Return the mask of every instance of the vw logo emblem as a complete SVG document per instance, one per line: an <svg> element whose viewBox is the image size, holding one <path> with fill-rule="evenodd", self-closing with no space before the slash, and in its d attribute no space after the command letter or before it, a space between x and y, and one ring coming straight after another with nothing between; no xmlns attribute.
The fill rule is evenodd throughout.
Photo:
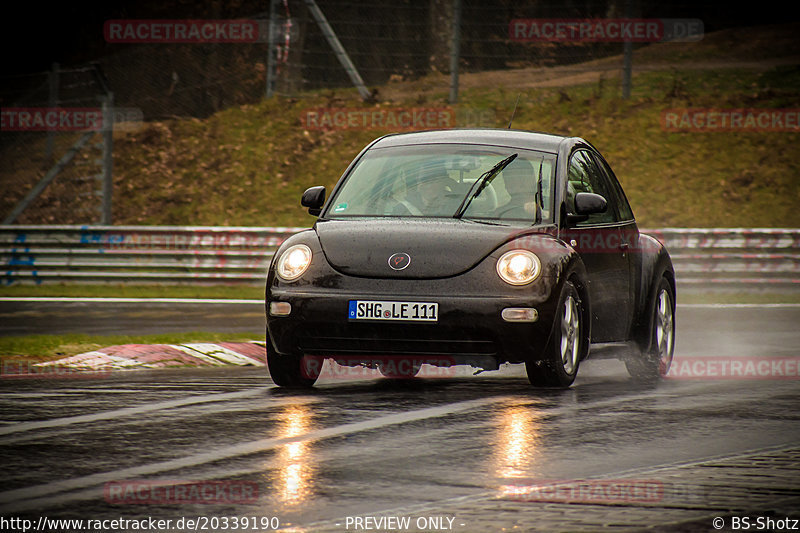
<svg viewBox="0 0 800 533"><path fill-rule="evenodd" d="M397 271L403 270L409 266L411 262L411 259L409 255L405 253L396 253L389 257L388 262L389 266L393 269Z"/></svg>

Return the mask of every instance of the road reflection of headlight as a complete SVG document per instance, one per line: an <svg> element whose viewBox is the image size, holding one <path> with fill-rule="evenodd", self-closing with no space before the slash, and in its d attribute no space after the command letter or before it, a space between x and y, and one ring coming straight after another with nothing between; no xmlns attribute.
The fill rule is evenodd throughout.
<svg viewBox="0 0 800 533"><path fill-rule="evenodd" d="M309 443L304 441L286 443L280 449L278 455L278 467L279 471L277 493L281 502L288 505L295 505L303 502L310 497L314 473L309 456ZM310 428L310 413L307 407L300 404L289 408L284 412L282 418L284 423L278 436L280 438L289 438L298 436L308 432Z"/></svg>
<svg viewBox="0 0 800 533"><path fill-rule="evenodd" d="M524 285L533 281L539 276L541 269L541 264L539 258L532 252L525 250L512 250L502 255L498 261L496 266L498 275L507 283L514 285Z"/></svg>
<svg viewBox="0 0 800 533"><path fill-rule="evenodd" d="M532 469L535 465L539 454L538 447L538 435L539 425L537 421L538 418L533 408L529 406L516 406L505 408L501 412L501 423L497 438L497 451L495 455L496 475L501 478L516 478L529 477L533 474Z"/></svg>
<svg viewBox="0 0 800 533"><path fill-rule="evenodd" d="M281 278L286 281L292 281L298 279L307 270L311 263L312 257L312 253L309 247L303 244L299 244L291 247L281 254L278 260L276 271Z"/></svg>

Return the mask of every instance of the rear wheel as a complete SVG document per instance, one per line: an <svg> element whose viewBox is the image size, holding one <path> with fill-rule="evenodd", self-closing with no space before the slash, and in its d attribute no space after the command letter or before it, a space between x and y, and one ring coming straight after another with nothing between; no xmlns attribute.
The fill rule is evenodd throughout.
<svg viewBox="0 0 800 533"><path fill-rule="evenodd" d="M674 292L671 285L666 278L662 278L657 291L654 307L652 312L649 350L643 352L625 360L626 367L630 375L635 379L649 381L656 380L666 375L671 365L673 357L675 336L674 303Z"/></svg>
<svg viewBox="0 0 800 533"><path fill-rule="evenodd" d="M313 386L319 375L322 358L306 358L295 355L280 355L275 351L267 331L266 344L267 363L271 379L277 386L289 388L309 388Z"/></svg>
<svg viewBox="0 0 800 533"><path fill-rule="evenodd" d="M549 341L541 360L530 360L526 362L526 370L530 383L534 386L564 388L568 387L573 383L577 373L583 348L584 337L583 332L583 312L582 301L576 288L570 281L566 281L562 289Z"/></svg>

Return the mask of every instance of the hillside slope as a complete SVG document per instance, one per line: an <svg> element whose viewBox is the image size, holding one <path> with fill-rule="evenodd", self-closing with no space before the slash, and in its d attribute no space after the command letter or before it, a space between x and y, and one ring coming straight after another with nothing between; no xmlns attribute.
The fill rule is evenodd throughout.
<svg viewBox="0 0 800 533"><path fill-rule="evenodd" d="M641 226L719 226L800 227L800 136L797 131L749 132L668 132L661 126L664 110L691 108L800 109L800 61L785 44L796 37L798 24L748 29L747 45L731 45L731 34L708 35L701 43L653 45L636 50L632 99L620 99L618 57L571 69L535 69L465 74L456 115L470 114L489 118L491 127L505 127L516 99L520 97L513 128L580 136L598 146L621 179ZM149 123L137 132L115 134L114 173L114 224L305 226L314 221L298 204L303 189L316 184L332 187L350 161L366 143L390 129L308 129L301 120L306 110L322 108L439 108L447 106L447 81L441 75L424 79L378 87L378 103L365 105L352 90L323 91L292 98L276 97L258 104L227 109L205 120L181 119ZM59 197L58 187L50 188L39 207L50 215L44 220L59 223L91 223L75 207L76 199ZM17 162L0 170L6 196L4 208L25 192L19 183L33 181L38 170ZM18 222L41 223L33 211L22 216Z"/></svg>

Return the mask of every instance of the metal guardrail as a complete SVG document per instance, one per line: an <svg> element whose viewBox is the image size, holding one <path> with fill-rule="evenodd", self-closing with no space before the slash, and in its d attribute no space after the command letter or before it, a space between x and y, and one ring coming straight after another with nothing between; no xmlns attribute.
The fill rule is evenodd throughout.
<svg viewBox="0 0 800 533"><path fill-rule="evenodd" d="M0 263L3 267L2 285L55 283L260 284L264 282L266 268L277 246L290 235L302 229L286 227L259 228L249 227L89 226L8 226L0 226ZM673 259L679 284L684 287L785 288L800 289L800 229L669 229L641 230L657 238L667 246Z"/></svg>
<svg viewBox="0 0 800 533"><path fill-rule="evenodd" d="M237 283L254 284L263 283L267 266L275 250L288 236L302 228L127 226L0 226L0 259L4 272L3 281L5 285L20 283L106 283L233 284Z"/></svg>
<svg viewBox="0 0 800 533"><path fill-rule="evenodd" d="M686 288L756 288L767 289L772 288L800 290L800 229L744 228L715 228L711 229L681 228L640 230L650 234L666 245L674 264L678 284Z"/></svg>

